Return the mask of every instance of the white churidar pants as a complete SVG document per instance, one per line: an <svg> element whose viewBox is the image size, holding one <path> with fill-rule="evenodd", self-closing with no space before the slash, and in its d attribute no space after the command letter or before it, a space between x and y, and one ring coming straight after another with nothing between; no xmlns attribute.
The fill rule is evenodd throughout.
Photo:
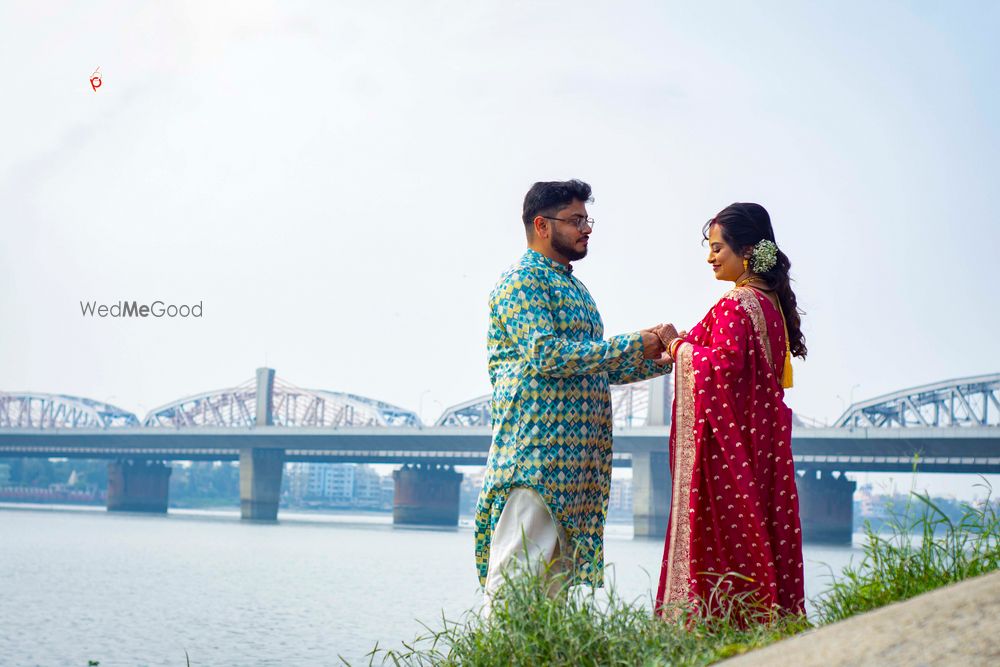
<svg viewBox="0 0 1000 667"><path fill-rule="evenodd" d="M516 563L518 567L514 571L529 571L537 575L543 574L547 565L549 579L567 569L568 565L562 556L567 550L565 531L555 521L550 510L536 490L516 486L510 492L492 536L485 589L483 615L487 617L491 614L492 597L504 582L503 573ZM554 595L561 581L554 579L548 593Z"/></svg>

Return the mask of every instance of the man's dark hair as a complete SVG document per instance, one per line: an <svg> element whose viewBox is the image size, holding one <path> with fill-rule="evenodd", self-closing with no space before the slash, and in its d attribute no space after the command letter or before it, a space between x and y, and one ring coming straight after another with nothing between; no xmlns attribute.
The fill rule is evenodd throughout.
<svg viewBox="0 0 1000 667"><path fill-rule="evenodd" d="M577 179L566 181L540 182L534 183L527 193L524 200L522 219L526 228L530 231L533 227L533 221L536 216L553 214L577 200L587 203L592 201L592 190L590 185Z"/></svg>

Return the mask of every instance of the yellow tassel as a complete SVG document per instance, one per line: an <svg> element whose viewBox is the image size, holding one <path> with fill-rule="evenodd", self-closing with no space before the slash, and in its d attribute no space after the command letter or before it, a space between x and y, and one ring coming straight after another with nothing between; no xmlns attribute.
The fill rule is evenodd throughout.
<svg viewBox="0 0 1000 667"><path fill-rule="evenodd" d="M787 325L779 301L779 313L781 314L783 321L786 346L786 352L781 381L781 386L786 389L793 387L793 372L791 360L790 342Z"/></svg>
<svg viewBox="0 0 1000 667"><path fill-rule="evenodd" d="M783 388L793 388L793 372L790 351L786 350L786 354L781 383Z"/></svg>

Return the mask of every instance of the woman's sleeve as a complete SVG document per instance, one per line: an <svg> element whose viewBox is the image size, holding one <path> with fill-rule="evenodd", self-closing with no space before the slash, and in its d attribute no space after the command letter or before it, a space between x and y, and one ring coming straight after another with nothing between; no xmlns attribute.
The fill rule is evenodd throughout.
<svg viewBox="0 0 1000 667"><path fill-rule="evenodd" d="M696 411L703 416L711 430L722 441L728 439L738 444L741 438L739 423L732 398L736 390L736 385L745 370L747 353L752 327L749 317L738 302L730 298L723 298L715 307L710 315L701 324L707 331L693 339L709 342L705 345L684 342L680 347L690 346L690 353Z"/></svg>
<svg viewBox="0 0 1000 667"><path fill-rule="evenodd" d="M703 378L732 376L741 372L746 364L747 348L750 342L751 326L748 314L738 302L730 298L724 298L717 303L710 317L706 318L701 325L708 329L708 345L702 345L686 342L681 345L690 345L692 349L692 362L695 373ZM706 338L689 335L686 340Z"/></svg>

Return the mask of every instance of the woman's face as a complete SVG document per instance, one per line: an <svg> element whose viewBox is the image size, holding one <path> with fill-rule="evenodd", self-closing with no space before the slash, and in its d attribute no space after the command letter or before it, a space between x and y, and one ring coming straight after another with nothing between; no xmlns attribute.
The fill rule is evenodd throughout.
<svg viewBox="0 0 1000 667"><path fill-rule="evenodd" d="M712 267L717 280L737 282L744 273L743 257L735 252L723 239L720 225L712 224L709 229L709 237L708 241L709 249L708 262Z"/></svg>

